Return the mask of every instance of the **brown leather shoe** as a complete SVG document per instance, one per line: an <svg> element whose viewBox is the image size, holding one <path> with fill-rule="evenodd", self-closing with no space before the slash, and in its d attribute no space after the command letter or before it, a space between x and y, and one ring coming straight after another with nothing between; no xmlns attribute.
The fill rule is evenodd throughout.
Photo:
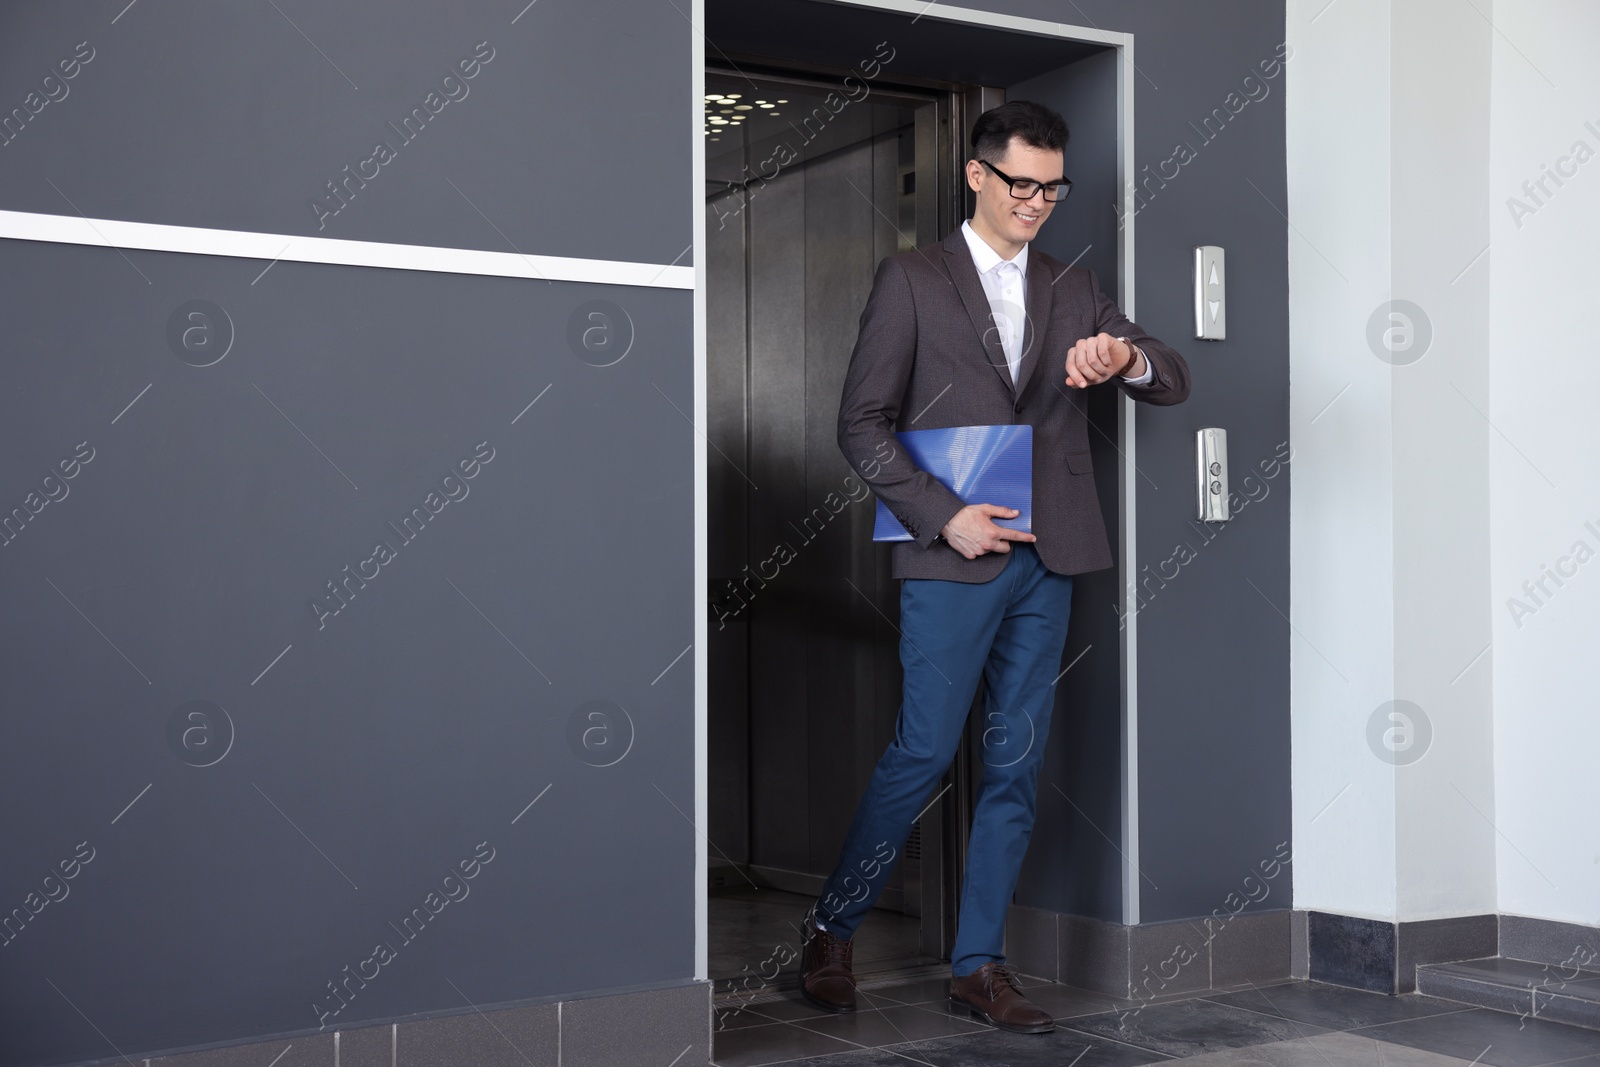
<svg viewBox="0 0 1600 1067"><path fill-rule="evenodd" d="M1020 1033L1034 1034L1052 1031L1056 1027L1053 1017L1026 999L1011 967L991 961L965 977L952 977L949 997L952 1008L965 1007L972 1015L1000 1029Z"/></svg>
<svg viewBox="0 0 1600 1067"><path fill-rule="evenodd" d="M800 988L803 996L814 1005L831 1013L850 1013L856 1011L855 982L852 966L853 941L841 939L817 927L813 915L807 913L803 925L805 935L800 966Z"/></svg>

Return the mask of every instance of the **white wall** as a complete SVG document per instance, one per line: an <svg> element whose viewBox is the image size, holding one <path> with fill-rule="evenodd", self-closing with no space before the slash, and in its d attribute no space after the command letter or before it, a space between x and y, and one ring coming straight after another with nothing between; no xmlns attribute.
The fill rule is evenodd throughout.
<svg viewBox="0 0 1600 1067"><path fill-rule="evenodd" d="M1599 391L1600 279L1593 243L1600 234L1600 74L1586 53L1600 37L1600 6L1576 0L1289 0L1288 133L1291 310L1292 544L1292 704L1295 823L1295 907L1407 921L1497 911L1600 925L1600 727L1592 665L1600 632L1600 479L1590 459L1600 441L1600 423L1586 407ZM1415 702L1431 736L1420 760L1395 760L1371 739L1372 714L1390 698ZM1371 348L1368 317L1388 299L1414 301L1433 338L1423 357ZM1521 186L1565 158L1568 175L1530 196ZM1570 576L1526 593L1559 560Z"/></svg>
<svg viewBox="0 0 1600 1067"><path fill-rule="evenodd" d="M1290 205L1292 500L1292 678L1297 907L1399 921L1495 911L1494 795L1489 643L1488 427L1480 414L1488 379L1488 273L1477 257L1487 243L1489 27L1474 10L1452 0L1290 1L1287 18L1294 55L1287 86ZM1374 315L1379 334L1400 323L1432 336L1397 351L1373 342ZM1387 302L1398 298L1421 307L1403 320L1389 319ZM1411 704L1398 725L1386 716L1395 699Z"/></svg>
<svg viewBox="0 0 1600 1067"><path fill-rule="evenodd" d="M1390 372L1392 393L1394 696L1417 707L1419 759L1395 766L1396 918L1409 921L1496 911L1493 754L1489 590L1489 361L1488 176L1491 24L1464 0L1396 0L1391 7L1391 298L1409 301L1421 309L1410 316L1418 335Z"/></svg>
<svg viewBox="0 0 1600 1067"><path fill-rule="evenodd" d="M1496 810L1500 907L1506 912L1600 925L1600 531L1600 422L1593 407L1600 396L1600 103L1600 71L1593 54L1600 37L1600 7L1589 0L1497 0L1494 9L1490 191L1491 259L1489 416L1497 429L1491 451L1491 608L1493 625ZM1591 157L1559 186L1548 178L1538 205L1521 187L1574 152L1579 141ZM1595 557L1563 565L1574 576L1546 582L1537 602L1522 590L1581 543ZM1515 220L1507 201L1514 196L1534 211ZM1533 611L1515 618L1507 602L1515 596Z"/></svg>
<svg viewBox="0 0 1600 1067"><path fill-rule="evenodd" d="M1295 907L1380 917L1393 915L1395 874L1393 770L1368 752L1364 731L1370 710L1389 697L1393 684L1392 570L1391 371L1367 352L1363 333L1371 310L1389 294L1389 42L1387 0L1345 0L1323 13L1326 0L1289 0L1286 18L1291 53L1286 76L1291 354L1291 619L1291 686Z"/></svg>

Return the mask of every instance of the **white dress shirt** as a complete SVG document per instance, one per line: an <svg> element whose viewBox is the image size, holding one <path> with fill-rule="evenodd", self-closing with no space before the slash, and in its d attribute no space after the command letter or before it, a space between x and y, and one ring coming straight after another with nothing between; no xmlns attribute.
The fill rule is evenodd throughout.
<svg viewBox="0 0 1600 1067"><path fill-rule="evenodd" d="M1018 380L1026 320L1026 277L1029 247L1025 243L1011 260L1004 259L975 232L968 221L962 223L962 232L968 246L991 309L991 319L998 334L1013 384ZM1153 380L1153 369L1146 358L1146 370L1137 378L1122 376L1128 384L1141 385Z"/></svg>

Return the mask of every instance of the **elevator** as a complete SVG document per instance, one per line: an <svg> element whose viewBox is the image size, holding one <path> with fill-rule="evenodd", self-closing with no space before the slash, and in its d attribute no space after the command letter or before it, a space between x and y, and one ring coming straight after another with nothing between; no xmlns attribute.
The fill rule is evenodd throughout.
<svg viewBox="0 0 1600 1067"><path fill-rule="evenodd" d="M871 542L875 499L835 445L837 409L859 322L880 259L938 242L971 214L963 173L970 125L981 111L1012 98L1041 100L1064 114L1072 131L1065 162L1076 192L1036 242L1061 262L1092 268L1114 300L1122 286L1123 221L1118 214L1123 126L1117 52L1112 48L799 0L776 0L760 9L708 2L704 104L708 546L708 971L721 1006L794 988L802 917L831 870L874 766L892 736L900 698L898 583L890 579L887 547ZM1115 610L1124 576L1116 568L1079 576L1041 785L1040 812L1016 903L1113 920L1125 915L1124 857L1113 839L1125 817L1122 625ZM954 936L966 838L981 767L981 713L968 718L968 739L918 821L891 880L855 937L857 978L944 973ZM1101 510L1117 543L1124 486L1122 399L1109 387L1085 396Z"/></svg>

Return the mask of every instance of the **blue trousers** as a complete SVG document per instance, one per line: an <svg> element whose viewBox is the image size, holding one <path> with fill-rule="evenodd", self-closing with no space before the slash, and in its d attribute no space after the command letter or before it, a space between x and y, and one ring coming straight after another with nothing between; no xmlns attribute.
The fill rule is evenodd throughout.
<svg viewBox="0 0 1600 1067"><path fill-rule="evenodd" d="M964 977L990 961L1003 962L1005 920L1035 818L1038 772L1047 737L1070 613L1071 577L1048 571L1031 545L1014 542L1004 571L986 584L909 578L902 584L900 653L905 685L894 738L880 759L852 823L837 867L824 885L815 918L837 937L851 937L889 879L913 826L957 752L980 675L988 682L982 743L982 778L971 830L952 961L953 974Z"/></svg>

